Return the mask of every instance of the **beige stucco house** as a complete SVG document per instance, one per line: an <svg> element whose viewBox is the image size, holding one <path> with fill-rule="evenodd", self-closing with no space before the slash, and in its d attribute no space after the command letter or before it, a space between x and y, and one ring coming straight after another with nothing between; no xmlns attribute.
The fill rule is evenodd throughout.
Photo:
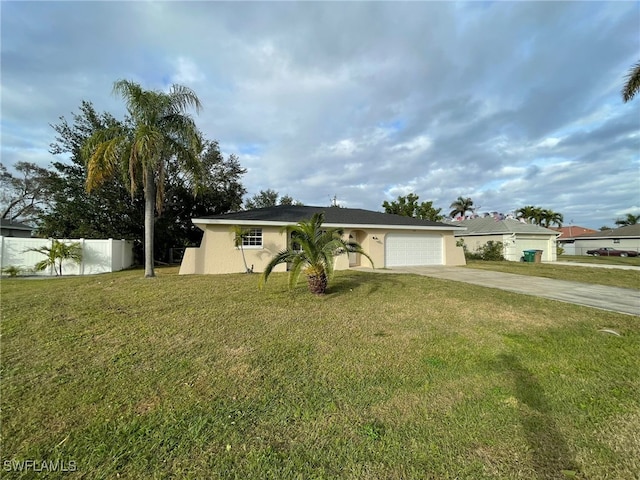
<svg viewBox="0 0 640 480"><path fill-rule="evenodd" d="M469 219L453 223L466 228L466 230L455 232L456 237L463 240L469 251L473 252L491 240L503 243L503 254L506 260L513 261L521 261L524 250L542 250L542 261L547 262L557 261L557 238L560 234L553 230L507 218L502 219L489 216Z"/></svg>
<svg viewBox="0 0 640 480"><path fill-rule="evenodd" d="M244 266L241 249L234 246L233 227L237 225L251 231L243 240L243 249L247 264L255 272L261 272L275 254L286 248L290 241L285 227L310 218L316 213L323 212L325 217L324 226L342 228L345 238L358 242L372 259L376 268L422 265L465 265L464 250L456 245L454 233L464 228L441 223L365 210L333 207L291 206L277 206L193 219L193 223L204 232L200 247L186 249L179 274L218 274L244 272ZM370 266L368 260L359 254L342 255L336 259L335 269L340 270L358 266ZM273 271L286 271L286 265L280 265Z"/></svg>

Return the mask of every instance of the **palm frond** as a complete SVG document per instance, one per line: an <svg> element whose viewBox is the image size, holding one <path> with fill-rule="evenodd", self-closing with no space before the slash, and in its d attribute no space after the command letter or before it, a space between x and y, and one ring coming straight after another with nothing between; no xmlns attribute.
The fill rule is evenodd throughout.
<svg viewBox="0 0 640 480"><path fill-rule="evenodd" d="M630 70L626 77L626 82L622 90L622 96L625 103L631 100L640 90L640 61L630 69Z"/></svg>
<svg viewBox="0 0 640 480"><path fill-rule="evenodd" d="M291 251L287 249L288 250L283 250L277 253L272 260L268 263L263 272L260 279L260 289L267 282L268 278L272 272L275 267L280 264L289 262L291 258Z"/></svg>

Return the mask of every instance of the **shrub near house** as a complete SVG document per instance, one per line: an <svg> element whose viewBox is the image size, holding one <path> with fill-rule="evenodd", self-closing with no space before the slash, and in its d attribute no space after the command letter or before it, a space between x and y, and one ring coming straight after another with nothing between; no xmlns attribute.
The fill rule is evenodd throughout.
<svg viewBox="0 0 640 480"><path fill-rule="evenodd" d="M504 246L503 242L490 240L483 245L477 248L474 252L470 252L466 247L463 240L461 242L465 252L465 259L470 260L500 261L505 260L503 253L504 251Z"/></svg>

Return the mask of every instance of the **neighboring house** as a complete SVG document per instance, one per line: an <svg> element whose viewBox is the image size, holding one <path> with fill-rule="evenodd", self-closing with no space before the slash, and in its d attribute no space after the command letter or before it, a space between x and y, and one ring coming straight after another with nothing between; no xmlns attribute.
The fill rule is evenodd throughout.
<svg viewBox="0 0 640 480"><path fill-rule="evenodd" d="M574 239L575 255L586 255L586 251L606 247L611 247L615 249L640 251L640 224L636 224L608 230L582 235Z"/></svg>
<svg viewBox="0 0 640 480"><path fill-rule="evenodd" d="M579 226L566 226L564 227L550 227L550 229L554 230L560 233L560 234L557 240L559 246L563 248L563 255L576 255L575 246L575 237L581 236L587 234L596 233L599 231Z"/></svg>
<svg viewBox="0 0 640 480"><path fill-rule="evenodd" d="M542 261L550 262L557 260L556 241L558 233L552 230L535 225L521 222L513 219L503 219L490 217L463 220L454 224L467 228L467 230L455 233L456 238L463 239L468 251L473 252L491 240L503 243L505 260L520 261L524 250L542 250Z"/></svg>
<svg viewBox="0 0 640 480"><path fill-rule="evenodd" d="M231 229L238 224L251 232L244 239L243 248L247 264L255 272L261 272L277 252L284 250L291 241L286 232L286 227L311 218L315 213L324 212L324 225L343 229L345 238L358 242L372 259L376 268L416 265L465 265L463 248L457 247L454 233L462 228L442 223L365 210L333 207L289 206L278 206L192 219L193 223L204 232L200 247L186 249L179 274L216 274L242 272L244 268L241 249L234 246L234 235ZM335 267L336 271L356 266L370 266L368 260L360 255L351 254L337 257ZM273 271L286 271L286 265L279 265Z"/></svg>
<svg viewBox="0 0 640 480"><path fill-rule="evenodd" d="M0 236L11 237L30 238L34 229L30 226L23 223L4 219L0 219Z"/></svg>

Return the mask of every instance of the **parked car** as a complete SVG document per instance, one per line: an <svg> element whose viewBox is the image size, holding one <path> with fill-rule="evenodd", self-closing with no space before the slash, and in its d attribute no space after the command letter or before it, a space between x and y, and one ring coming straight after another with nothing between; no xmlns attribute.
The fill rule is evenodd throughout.
<svg viewBox="0 0 640 480"><path fill-rule="evenodd" d="M610 256L631 257L635 257L639 255L638 251L628 250L620 250L614 249L610 247L604 247L599 249L591 250L586 251L587 255L600 256Z"/></svg>

